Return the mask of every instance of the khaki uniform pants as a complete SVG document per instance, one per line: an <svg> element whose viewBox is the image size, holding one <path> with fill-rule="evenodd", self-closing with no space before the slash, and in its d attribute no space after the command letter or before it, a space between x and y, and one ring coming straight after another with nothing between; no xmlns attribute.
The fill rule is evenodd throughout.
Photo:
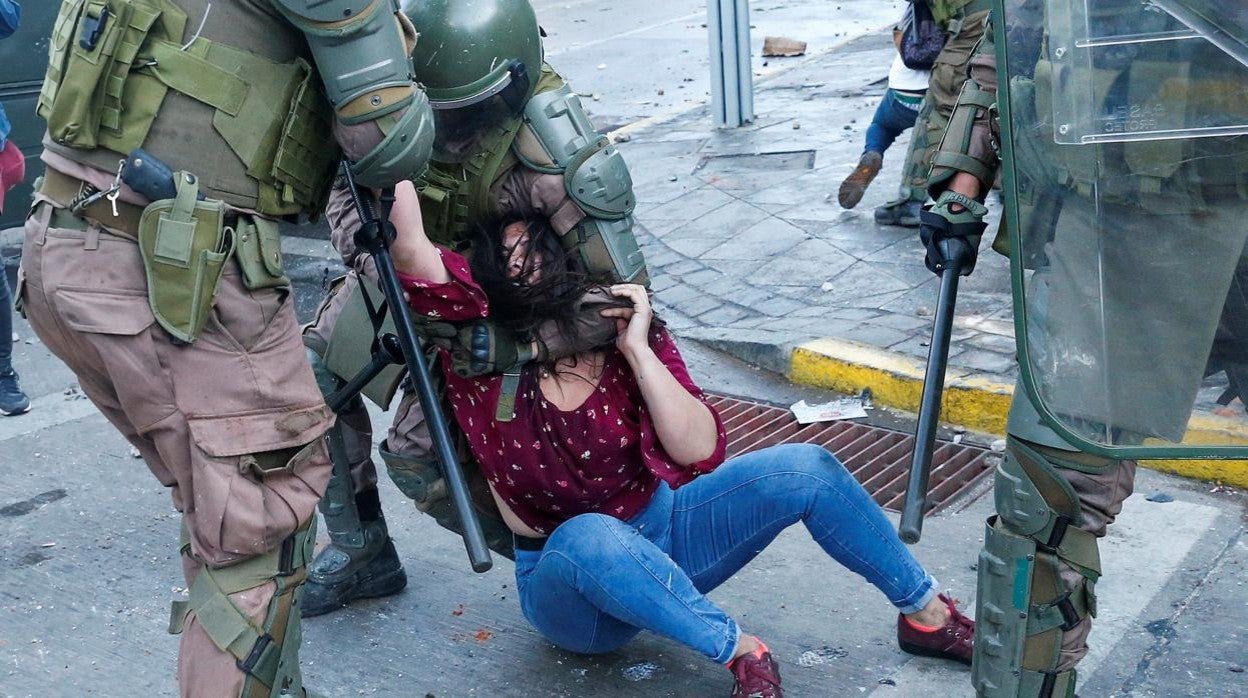
<svg viewBox="0 0 1248 698"><path fill-rule="evenodd" d="M1121 511L1124 500L1132 494L1136 467L1135 461L1120 461L1118 465L1102 473L1091 474L1070 470L1060 470L1061 474L1074 489L1082 506L1083 519L1078 527L1100 538L1106 536L1107 528ZM1057 671L1064 671L1073 667L1088 654L1087 639L1091 631L1093 618L1087 617L1071 630L1063 632L1061 653ZM1060 575L1067 588L1075 588L1082 579L1082 575L1070 566L1062 565Z"/></svg>
<svg viewBox="0 0 1248 698"><path fill-rule="evenodd" d="M53 207L43 202L27 222L18 295L39 338L75 372L84 393L140 452L156 478L170 490L175 508L182 512L191 537L191 556L182 558L188 588L199 566L224 567L273 550L314 515L331 470L322 435L334 419L322 399L305 356L288 290L247 291L233 263L220 282L214 312L201 337L192 345L176 345L155 322L148 304L145 275L136 244L93 223L85 230L48 227ZM245 680L232 655L217 648L191 613L181 636L178 679L182 696L237 696ZM231 595L233 602L256 622L263 621L275 584L269 583ZM273 451L293 454L285 468L258 475L253 455Z"/></svg>

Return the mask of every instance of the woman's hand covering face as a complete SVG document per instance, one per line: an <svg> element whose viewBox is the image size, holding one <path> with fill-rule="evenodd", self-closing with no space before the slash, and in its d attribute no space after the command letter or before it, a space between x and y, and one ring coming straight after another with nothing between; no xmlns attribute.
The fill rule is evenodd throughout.
<svg viewBox="0 0 1248 698"><path fill-rule="evenodd" d="M616 343L617 348L626 355L649 349L649 331L653 315L647 290L643 286L636 284L617 284L609 287L608 291L611 295L631 302L631 307L623 308L609 308L601 311L602 316L615 318L618 332Z"/></svg>

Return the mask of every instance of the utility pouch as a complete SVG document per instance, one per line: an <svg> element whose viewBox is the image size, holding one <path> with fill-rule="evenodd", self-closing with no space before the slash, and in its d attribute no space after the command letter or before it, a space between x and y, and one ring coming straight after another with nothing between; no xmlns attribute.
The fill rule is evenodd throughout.
<svg viewBox="0 0 1248 698"><path fill-rule="evenodd" d="M234 230L235 257L241 270L245 287L254 290L276 287L289 288L290 280L284 273L282 256L280 231L277 222L269 219L241 215Z"/></svg>
<svg viewBox="0 0 1248 698"><path fill-rule="evenodd" d="M198 179L188 172L175 173L177 197L157 201L145 208L140 220L138 239L147 278L149 302L157 322L175 338L187 343L194 342L211 313L218 284L226 263L234 249L233 237L223 224L224 204L219 201L197 201Z"/></svg>
<svg viewBox="0 0 1248 698"><path fill-rule="evenodd" d="M143 3L118 0L82 0L78 2L64 2L53 29L48 70L38 101L37 112L48 121L49 136L59 144L74 148L89 149L102 145L101 140L122 135L123 95L128 108L154 112L164 97L165 88L149 78L144 91L135 92L128 86L139 51L161 14L161 9ZM135 134L140 144L144 134Z"/></svg>

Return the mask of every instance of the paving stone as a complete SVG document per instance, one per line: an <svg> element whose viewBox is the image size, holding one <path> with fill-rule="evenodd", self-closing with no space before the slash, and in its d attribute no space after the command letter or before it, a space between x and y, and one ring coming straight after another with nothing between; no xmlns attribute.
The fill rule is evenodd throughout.
<svg viewBox="0 0 1248 698"><path fill-rule="evenodd" d="M873 320L874 324L903 331L910 331L922 329L930 329L932 325L932 319L929 317L918 317L911 315L907 315L896 313L885 313Z"/></svg>
<svg viewBox="0 0 1248 698"><path fill-rule="evenodd" d="M865 324L860 324L855 327L846 330L842 338L879 347L888 347L910 339L910 334L888 328Z"/></svg>
<svg viewBox="0 0 1248 698"><path fill-rule="evenodd" d="M967 344L977 348L991 351L995 353L1011 356L1013 356L1016 350L1016 345L1013 337L1004 337L996 334L982 333L977 336L966 340Z"/></svg>
<svg viewBox="0 0 1248 698"><path fill-rule="evenodd" d="M758 325L757 329L782 332L790 332L805 331L817 336L839 338L859 324L853 321L838 320L833 318L819 317L814 318L789 316L788 317L774 318Z"/></svg>
<svg viewBox="0 0 1248 698"><path fill-rule="evenodd" d="M730 304L720 304L719 306L697 316L697 320L705 325L715 327L723 327L730 326L738 320L748 317L757 317L757 314L750 310L742 307Z"/></svg>
<svg viewBox="0 0 1248 698"><path fill-rule="evenodd" d="M701 290L688 285L682 281L677 280L660 292L656 292L655 298L673 306L678 306L684 302L698 295L704 295Z"/></svg>
<svg viewBox="0 0 1248 698"><path fill-rule="evenodd" d="M692 297L682 302L676 307L682 312L691 317L695 318L721 305L723 301L721 299L703 294L699 294Z"/></svg>
<svg viewBox="0 0 1248 698"><path fill-rule="evenodd" d="M673 277L666 275L655 275L651 274L649 289L654 293L664 293L669 289L676 287L678 283Z"/></svg>
<svg viewBox="0 0 1248 698"><path fill-rule="evenodd" d="M639 206L636 215L647 220L693 220L702 216L719 207L727 204L735 199L730 195L711 187L701 186L701 187L685 193L676 198L658 206Z"/></svg>
<svg viewBox="0 0 1248 698"><path fill-rule="evenodd" d="M664 269L665 273L678 277L682 277L686 274L692 273L707 268L698 261L690 259L686 259L667 266Z"/></svg>
<svg viewBox="0 0 1248 698"><path fill-rule="evenodd" d="M857 308L830 308L825 311L828 316L838 319L855 321L860 322L868 322L879 316L881 313L873 310ZM795 314L801 315L812 314L820 309L812 309L808 311L799 311Z"/></svg>
<svg viewBox="0 0 1248 698"><path fill-rule="evenodd" d="M647 264L650 268L661 268L666 267L687 259L687 257L676 252L667 247L660 242L657 242L650 245L642 245L641 248Z"/></svg>
<svg viewBox="0 0 1248 698"><path fill-rule="evenodd" d="M756 283L774 286L800 286L818 288L826 281L841 273L854 264L855 260L829 244L820 240L807 239L801 242L787 254L781 257L772 258L757 271L752 280Z"/></svg>
<svg viewBox="0 0 1248 698"><path fill-rule="evenodd" d="M686 283L704 289L710 284L715 281L723 278L723 273L713 269L703 268L683 275L682 280Z"/></svg>
<svg viewBox="0 0 1248 698"><path fill-rule="evenodd" d="M775 217L770 217L751 226L729 240L713 248L706 253L707 257L719 259L768 259L789 255L798 244L809 239L808 234L793 225Z"/></svg>
<svg viewBox="0 0 1248 698"><path fill-rule="evenodd" d="M829 286L821 295L821 302L831 304L844 303L854 305L851 301L855 299L874 298L886 293L901 293L910 289L909 285L900 280L883 273L865 262L854 262L853 264L831 277L827 282Z"/></svg>
<svg viewBox="0 0 1248 698"><path fill-rule="evenodd" d="M662 238L665 244L683 254L693 257L703 256L710 250L726 241L734 239L751 226L770 217L769 213L757 207L740 200L733 200L696 219L683 223L665 234Z"/></svg>
<svg viewBox="0 0 1248 698"><path fill-rule="evenodd" d="M980 371L984 371L992 373L1006 373L1010 371L1016 366L1016 362L1012 356L978 349L969 349L958 355L958 365L965 366Z"/></svg>

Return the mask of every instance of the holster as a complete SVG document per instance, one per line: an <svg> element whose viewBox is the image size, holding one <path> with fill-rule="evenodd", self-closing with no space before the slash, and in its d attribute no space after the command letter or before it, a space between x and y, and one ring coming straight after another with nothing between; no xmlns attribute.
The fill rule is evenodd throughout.
<svg viewBox="0 0 1248 698"><path fill-rule="evenodd" d="M147 278L149 302L157 322L176 339L190 344L197 339L212 310L217 286L227 261L234 250L234 238L224 224L224 204L219 201L197 201L198 179L188 171L175 174L176 198L156 201L144 209L139 225L138 240Z"/></svg>

